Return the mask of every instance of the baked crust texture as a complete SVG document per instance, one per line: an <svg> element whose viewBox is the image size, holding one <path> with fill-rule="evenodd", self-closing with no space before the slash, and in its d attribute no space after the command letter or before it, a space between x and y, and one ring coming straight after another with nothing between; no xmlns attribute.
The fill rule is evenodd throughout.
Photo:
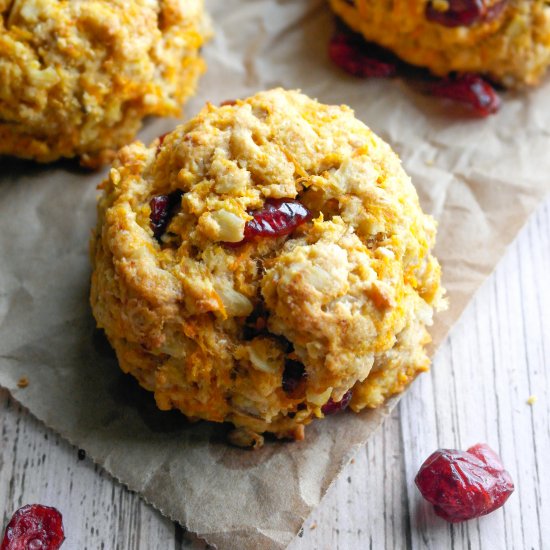
<svg viewBox="0 0 550 550"><path fill-rule="evenodd" d="M160 409L180 409L187 417L230 422L241 429L235 441L252 442L263 432L299 439L303 436L303 426L324 415L322 408L330 399L337 403L351 389L353 411L381 405L388 396L402 391L418 372L429 368L425 347L434 309L443 306L439 264L431 252L437 231L434 220L422 212L415 189L395 153L345 106L325 106L296 91L274 89L220 108L208 104L199 115L148 147L138 142L122 148L102 188L97 229L91 243L93 266L91 304L99 327L105 330L123 370L135 376L142 386L153 392ZM270 199L295 198L310 210L313 218L282 238L264 237L240 244L247 221ZM163 235L157 241L150 226L151 198L181 192L181 199ZM306 373L290 392L282 387L287 364L303 364Z"/></svg>
<svg viewBox="0 0 550 550"><path fill-rule="evenodd" d="M331 7L345 23L368 40L391 50L408 63L429 68L434 74L442 76L454 72L471 72L485 74L508 87L519 87L538 84L550 63L550 2L546 0L484 0L488 13L497 14L468 26L448 27L429 19L426 14L429 5L443 12L451 6L448 0L330 0Z"/></svg>
<svg viewBox="0 0 550 550"><path fill-rule="evenodd" d="M117 148L132 141L146 116L175 116L180 115L181 105L194 91L198 77L205 69L198 50L209 35L209 25L203 9L203 0L0 0L0 154L10 155L47 162L63 157L80 156L83 164L98 165L112 159Z"/></svg>

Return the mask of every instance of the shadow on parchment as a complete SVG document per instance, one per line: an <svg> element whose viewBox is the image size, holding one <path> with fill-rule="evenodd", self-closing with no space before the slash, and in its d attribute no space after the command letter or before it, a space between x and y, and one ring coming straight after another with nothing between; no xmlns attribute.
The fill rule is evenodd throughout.
<svg viewBox="0 0 550 550"><path fill-rule="evenodd" d="M94 329L92 336L92 346L96 353L107 363L111 363L113 368L118 371L106 389L112 399L122 408L128 408L134 410L150 431L159 434L170 434L174 435L186 433L186 437L198 443L207 444L210 455L218 463L231 470L246 470L267 461L286 446L299 446L303 443L286 440L280 440L269 434L264 434L265 444L262 448L253 450L234 447L228 443L228 434L234 427L228 423L218 423L203 421L194 422L188 420L183 414L176 410L162 411L157 408L152 392L142 388L134 377L119 371L116 362L116 355L102 330ZM314 430L310 428L307 439L315 438Z"/></svg>
<svg viewBox="0 0 550 550"><path fill-rule="evenodd" d="M296 444L278 440L269 434L265 436L265 444L263 448L256 450L237 448L229 444L227 438L229 432L233 427L228 423L221 424L203 421L193 422L176 410L162 411L157 408L152 392L142 388L134 377L119 371L106 389L112 398L122 407L127 407L135 411L143 422L152 432L160 434L176 434L185 431L199 432L205 435L204 442L208 441L209 450L214 459L229 469L247 469L263 462L276 453L286 444ZM98 355L108 362L116 362L116 355L102 330L94 329L92 339L92 345Z"/></svg>
<svg viewBox="0 0 550 550"><path fill-rule="evenodd" d="M302 24L301 43L295 57L311 60L311 63L323 68L331 78L325 79L331 88L338 87L339 83L354 84L358 90L363 90L367 102L371 94L378 95L388 89L398 87L401 95L417 109L418 113L433 120L445 129L450 123L479 122L480 116L466 104L437 97L430 93L430 85L440 80L426 68L415 66L403 61L392 52L373 43L367 43L360 34L350 31L342 21L332 13L328 5L311 0L311 8ZM344 33L351 37L361 51L374 59L393 65L396 71L395 76L385 77L359 77L350 75L329 58L329 44L334 33ZM491 81L488 77L484 77L498 92L503 100L503 93L507 97L514 98L514 93L505 89L499 83ZM300 72L292 73L302 68L289 66L287 72L291 77L292 82L299 82L303 80L303 76ZM269 86L278 86L284 84L274 80ZM322 90L315 90L316 93L322 94ZM294 30L290 27L285 32Z"/></svg>
<svg viewBox="0 0 550 550"><path fill-rule="evenodd" d="M87 175L98 172L81 166L77 159L63 159L49 163L41 163L31 160L17 158L5 156L0 156L0 182L7 180L15 180L22 176L29 176L33 177L45 175L53 171L62 170L75 175Z"/></svg>

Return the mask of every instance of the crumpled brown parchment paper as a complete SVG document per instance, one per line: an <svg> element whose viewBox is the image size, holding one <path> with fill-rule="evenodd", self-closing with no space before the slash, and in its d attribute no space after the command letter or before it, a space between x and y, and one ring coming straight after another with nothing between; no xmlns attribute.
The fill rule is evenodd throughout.
<svg viewBox="0 0 550 550"><path fill-rule="evenodd" d="M202 423L190 425L177 413L158 413L151 397L120 373L106 341L95 330L88 304L89 275L88 238L95 219L95 186L103 175L84 172L67 162L48 167L0 158L0 382L40 420L78 446L114 476L167 515L222 549L285 548L357 447L363 444L395 404L396 398L384 408L358 415L342 414L309 426L303 443L272 442L258 452L248 452L226 446L223 427ZM432 331L435 349L534 208L550 189L550 82L523 94L507 94L500 114L482 121L454 117L429 98L417 95L398 81L360 81L342 74L327 59L326 47L332 28L332 17L323 0L212 0L208 3L215 25L216 37L204 50L210 68L186 113L190 117L207 100L215 103L276 86L299 89L325 103L348 103L359 117L396 148L417 187L424 208L440 219L438 251L452 307L438 317ZM141 136L146 141L174 126L175 121L150 121ZM17 380L26 375L31 383L24 389L17 389Z"/></svg>

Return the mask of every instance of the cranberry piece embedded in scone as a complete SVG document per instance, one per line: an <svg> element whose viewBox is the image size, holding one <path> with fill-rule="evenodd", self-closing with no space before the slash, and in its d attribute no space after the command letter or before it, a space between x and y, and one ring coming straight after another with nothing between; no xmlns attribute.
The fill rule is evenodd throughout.
<svg viewBox="0 0 550 550"><path fill-rule="evenodd" d="M502 506L514 490L514 485L509 473L505 470L498 456L485 444L478 444L465 451L441 449L433 453L422 465L415 479L416 484L424 498L434 505L434 512L447 521L455 523L486 515Z"/></svg>
<svg viewBox="0 0 550 550"><path fill-rule="evenodd" d="M448 27L471 26L477 23L492 21L498 17L506 6L508 0L502 0L488 7L488 0L447 0L448 5L447 9L442 9L438 2L432 0L426 7L426 16L429 21Z"/></svg>
<svg viewBox="0 0 550 550"><path fill-rule="evenodd" d="M65 539L61 513L54 508L37 504L25 506L16 511L9 523L0 546L0 550L58 550Z"/></svg>
<svg viewBox="0 0 550 550"><path fill-rule="evenodd" d="M341 400L335 403L331 397L328 402L324 404L321 408L322 413L326 416L338 412L347 408L351 400L352 396L352 391L348 390L343 396Z"/></svg>
<svg viewBox="0 0 550 550"><path fill-rule="evenodd" d="M348 32L341 31L334 34L329 45L329 55L331 59L335 64L348 73L358 77L389 77L395 75L397 71L396 64L381 59L368 50L368 44L363 39Z"/></svg>
<svg viewBox="0 0 550 550"><path fill-rule="evenodd" d="M150 201L150 206L151 210L150 217L150 225L156 239L159 240L162 235L165 231L174 213L174 209L181 203L182 192L178 190L173 192L168 195L160 195L153 197Z"/></svg>
<svg viewBox="0 0 550 550"><path fill-rule="evenodd" d="M253 219L247 222L245 226L243 240L238 243L230 243L228 244L239 245L252 240L257 237L278 237L290 234L295 229L312 218L312 213L302 204L298 201L293 199L268 199L261 210L251 212Z"/></svg>
<svg viewBox="0 0 550 550"><path fill-rule="evenodd" d="M429 93L435 96L449 99L469 106L475 114L481 117L485 117L495 113L499 110L501 103L500 99L494 88L488 82L478 75L472 74L464 74L453 78L451 77L437 81L431 82L428 86Z"/></svg>

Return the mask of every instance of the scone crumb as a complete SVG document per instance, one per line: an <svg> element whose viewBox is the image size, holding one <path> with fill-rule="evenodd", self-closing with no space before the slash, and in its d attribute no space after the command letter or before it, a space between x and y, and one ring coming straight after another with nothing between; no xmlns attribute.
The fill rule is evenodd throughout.
<svg viewBox="0 0 550 550"><path fill-rule="evenodd" d="M29 381L27 377L26 376L22 376L17 383L18 388L22 389L27 387L29 385Z"/></svg>
<svg viewBox="0 0 550 550"><path fill-rule="evenodd" d="M248 428L241 427L231 431L228 435L228 439L229 443L235 446L243 448L248 448L254 450L260 449L264 443L264 437L261 435Z"/></svg>
<svg viewBox="0 0 550 550"><path fill-rule="evenodd" d="M537 400L537 396L536 395L532 395L526 400L527 404L531 406L535 404Z"/></svg>

